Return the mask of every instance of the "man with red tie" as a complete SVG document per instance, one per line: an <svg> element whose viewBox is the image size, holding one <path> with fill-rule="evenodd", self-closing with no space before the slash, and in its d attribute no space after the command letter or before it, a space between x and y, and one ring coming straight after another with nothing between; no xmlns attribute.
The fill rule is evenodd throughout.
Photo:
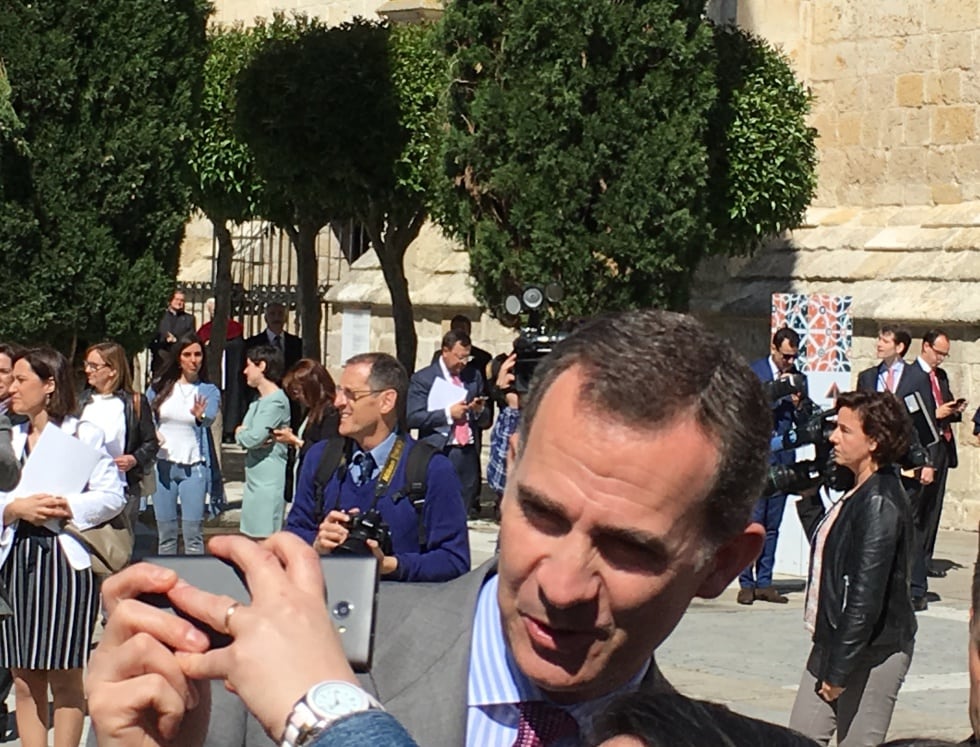
<svg viewBox="0 0 980 747"><path fill-rule="evenodd" d="M926 609L927 603L924 591L921 596L916 593L919 589L928 589L927 576L942 577L946 571L930 568L938 530L948 470L956 467L958 463L955 440L951 428L951 423L960 421L967 402L952 395L947 374L940 366L950 354L950 339L942 329L934 328L924 334L917 363L928 378L931 396L926 399L926 405L940 433L940 438L931 450L933 478L929 484L924 484L915 512L916 544L912 573L913 603L917 612ZM923 483L927 482L930 468L923 468Z"/></svg>

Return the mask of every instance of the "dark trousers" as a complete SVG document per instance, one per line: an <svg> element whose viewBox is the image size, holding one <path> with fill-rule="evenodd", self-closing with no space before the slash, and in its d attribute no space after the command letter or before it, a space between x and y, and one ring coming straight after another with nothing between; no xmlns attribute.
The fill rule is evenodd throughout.
<svg viewBox="0 0 980 747"><path fill-rule="evenodd" d="M912 573L910 583L912 597L923 597L928 589L927 571L933 555L942 509L948 472L949 452L948 447L938 449L938 456L936 460L934 481L928 485L921 486L912 500L915 533L913 550Z"/></svg>
<svg viewBox="0 0 980 747"><path fill-rule="evenodd" d="M781 493L759 499L756 503L752 514L751 521L761 524L765 529L765 543L762 551L758 559L743 570L739 577L740 588L765 588L771 586L775 555L778 538L778 534L784 511L786 500L786 494Z"/></svg>
<svg viewBox="0 0 980 747"><path fill-rule="evenodd" d="M481 481L480 476L480 459L479 448L475 443L465 446L448 446L443 450L450 460L460 480L462 489L462 499L465 511L478 505L479 501Z"/></svg>

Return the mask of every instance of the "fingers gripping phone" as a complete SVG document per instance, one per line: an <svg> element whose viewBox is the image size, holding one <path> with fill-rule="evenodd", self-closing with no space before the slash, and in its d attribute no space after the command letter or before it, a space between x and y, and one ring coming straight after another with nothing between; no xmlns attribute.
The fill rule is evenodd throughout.
<svg viewBox="0 0 980 747"><path fill-rule="evenodd" d="M368 557L360 556L322 556L320 561L327 592L327 603L331 619L340 636L346 656L355 672L368 672L371 666L379 574L378 560L373 555ZM149 556L144 561L172 569L186 582L206 592L227 595L244 605L249 603L250 595L240 570L232 564L214 556ZM189 621L209 637L212 649L226 646L233 642L231 638L178 609L174 608L166 594L141 595L140 600L158 608L170 611Z"/></svg>

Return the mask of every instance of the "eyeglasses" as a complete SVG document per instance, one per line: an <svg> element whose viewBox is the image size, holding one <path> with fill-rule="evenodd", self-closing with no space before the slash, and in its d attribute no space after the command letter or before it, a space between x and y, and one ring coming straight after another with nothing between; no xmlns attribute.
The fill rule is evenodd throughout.
<svg viewBox="0 0 980 747"><path fill-rule="evenodd" d="M932 347L933 352L940 358L944 358L948 357L950 353L950 349L942 350L935 347Z"/></svg>
<svg viewBox="0 0 980 747"><path fill-rule="evenodd" d="M364 397L381 393L386 390L367 390L355 391L344 388L339 388L337 391L344 399L352 402L356 402Z"/></svg>
<svg viewBox="0 0 980 747"><path fill-rule="evenodd" d="M109 364L102 364L94 363L87 361L83 364L84 371L90 371L95 372L101 370L101 369L110 367Z"/></svg>
<svg viewBox="0 0 980 747"><path fill-rule="evenodd" d="M795 352L787 353L777 350L776 352L785 360L796 360L799 356L799 351Z"/></svg>

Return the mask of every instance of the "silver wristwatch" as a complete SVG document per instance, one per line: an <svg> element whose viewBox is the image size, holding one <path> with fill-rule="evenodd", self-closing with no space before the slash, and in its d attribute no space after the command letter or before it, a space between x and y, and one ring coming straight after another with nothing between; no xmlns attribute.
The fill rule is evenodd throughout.
<svg viewBox="0 0 980 747"><path fill-rule="evenodd" d="M284 734L281 743L281 747L303 747L308 744L332 723L342 717L353 713L370 710L384 710L381 704L362 689L348 682L342 681L325 681L313 686L295 705L287 720Z"/></svg>

